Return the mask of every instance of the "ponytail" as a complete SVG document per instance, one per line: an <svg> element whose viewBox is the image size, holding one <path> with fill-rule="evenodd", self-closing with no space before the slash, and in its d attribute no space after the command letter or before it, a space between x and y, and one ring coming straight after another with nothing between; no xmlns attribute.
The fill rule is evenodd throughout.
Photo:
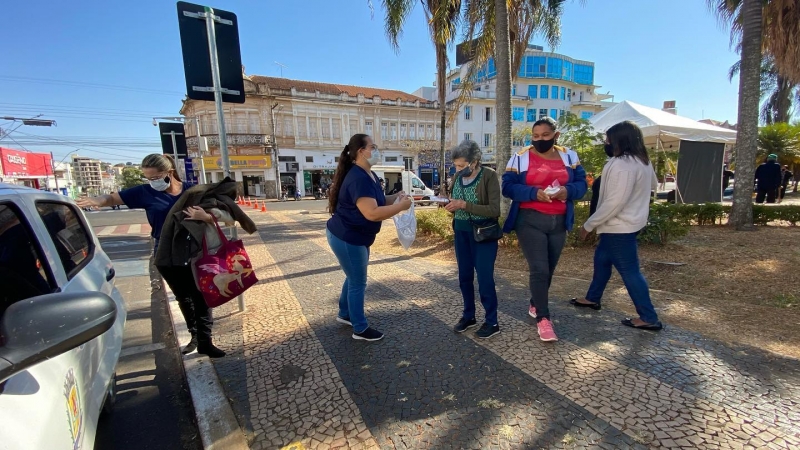
<svg viewBox="0 0 800 450"><path fill-rule="evenodd" d="M339 190L346 176L354 165L359 150L366 147L366 138L369 136L365 134L356 134L351 137L349 144L346 145L339 156L339 160L328 195L328 212L334 215L338 202Z"/></svg>

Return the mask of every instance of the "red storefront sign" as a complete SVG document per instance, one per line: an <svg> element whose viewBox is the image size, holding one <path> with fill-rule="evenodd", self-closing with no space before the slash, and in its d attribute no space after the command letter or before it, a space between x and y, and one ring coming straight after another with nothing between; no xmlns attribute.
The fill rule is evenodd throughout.
<svg viewBox="0 0 800 450"><path fill-rule="evenodd" d="M43 177L52 176L52 162L50 154L40 153L34 153L0 147L0 162L5 176L20 177Z"/></svg>

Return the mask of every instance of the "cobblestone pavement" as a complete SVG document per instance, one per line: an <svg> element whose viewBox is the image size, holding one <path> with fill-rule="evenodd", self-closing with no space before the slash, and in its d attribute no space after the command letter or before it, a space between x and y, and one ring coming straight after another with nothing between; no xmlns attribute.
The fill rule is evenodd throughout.
<svg viewBox="0 0 800 450"><path fill-rule="evenodd" d="M662 333L641 332L619 326L620 315L608 310L586 314L554 299L552 309L560 342L541 343L527 314L527 287L507 280L502 271L497 271L501 334L489 340L475 339L472 333L456 334L449 330L461 315L461 300L454 266L424 259L372 254L366 308L370 323L388 335L377 344L352 341L350 328L335 321L338 296L344 276L326 243L323 216L271 213L254 215L260 232L244 239L261 282L246 293L248 312L234 315L235 303L216 310L215 337L233 355L214 362L228 395L253 448L434 448L800 448L800 387L800 363L748 348L728 347L671 325ZM555 280L554 293L568 283Z"/></svg>

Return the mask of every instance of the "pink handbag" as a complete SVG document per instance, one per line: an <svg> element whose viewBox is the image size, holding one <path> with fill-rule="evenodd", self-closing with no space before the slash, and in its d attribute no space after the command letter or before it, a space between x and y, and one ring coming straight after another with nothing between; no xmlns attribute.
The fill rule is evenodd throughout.
<svg viewBox="0 0 800 450"><path fill-rule="evenodd" d="M192 269L197 286L209 307L213 308L221 305L240 295L258 282L255 272L241 240L229 241L225 236L215 218L215 225L222 244L215 254L209 254L205 237L202 244L203 250L202 256L192 261Z"/></svg>

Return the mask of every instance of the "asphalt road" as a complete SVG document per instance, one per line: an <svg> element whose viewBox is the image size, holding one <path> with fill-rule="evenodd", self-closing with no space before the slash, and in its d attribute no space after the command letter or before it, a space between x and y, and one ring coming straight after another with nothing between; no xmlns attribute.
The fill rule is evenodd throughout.
<svg viewBox="0 0 800 450"><path fill-rule="evenodd" d="M118 274L116 285L122 294L128 309L123 341L123 352L117 367L117 398L113 413L101 417L94 448L116 450L162 450L185 449L198 450L202 447L196 425L191 398L184 375L179 349L174 337L167 307L166 296L162 288L151 289L151 283L160 288L160 279L150 265L150 238L142 236L111 236L100 238L101 245L114 262ZM121 219L124 225L139 214L146 223L143 212L114 211L88 214L93 225L98 222L110 224Z"/></svg>

